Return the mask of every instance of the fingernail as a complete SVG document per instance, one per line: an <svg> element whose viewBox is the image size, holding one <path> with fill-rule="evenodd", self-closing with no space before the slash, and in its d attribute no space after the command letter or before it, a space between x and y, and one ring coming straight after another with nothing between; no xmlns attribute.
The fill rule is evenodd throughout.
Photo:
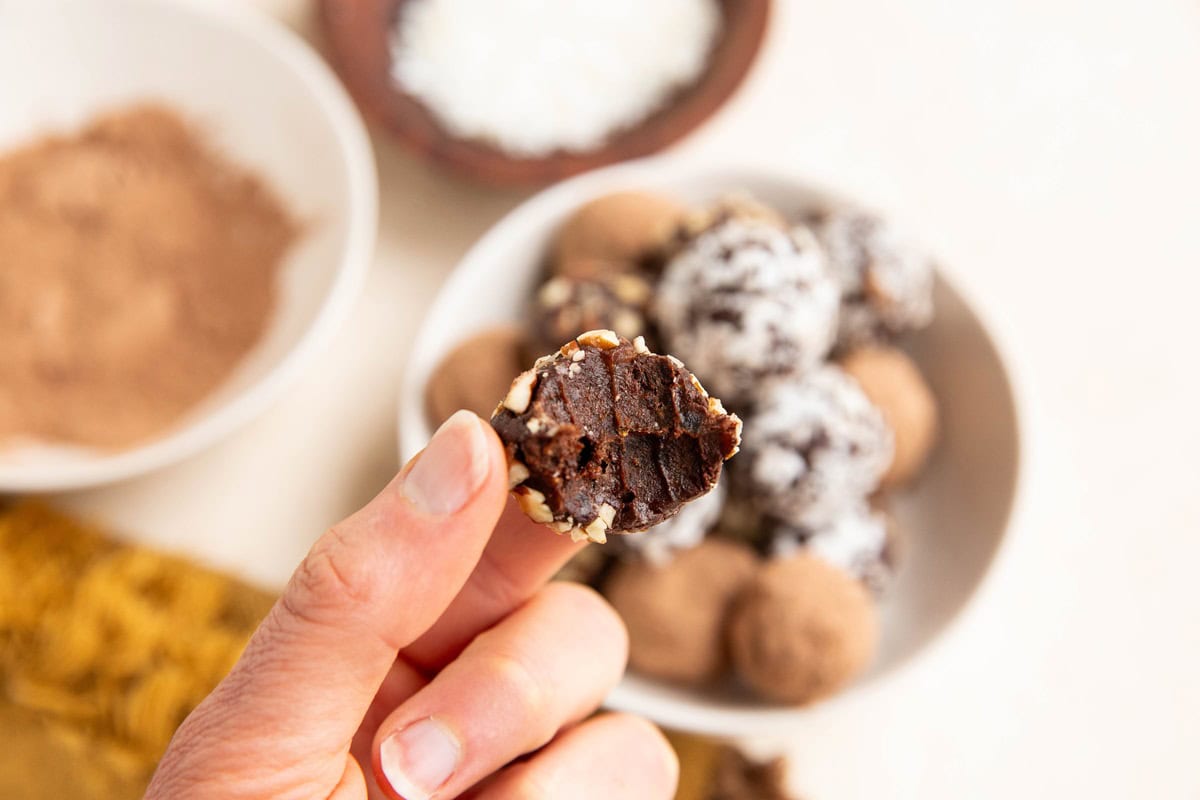
<svg viewBox="0 0 1200 800"><path fill-rule="evenodd" d="M434 794L450 777L457 767L461 756L461 746L449 729L434 718L426 718L412 724L403 730L387 737L380 743L380 769L393 791L406 800L430 800Z"/></svg>
<svg viewBox="0 0 1200 800"><path fill-rule="evenodd" d="M403 485L404 494L420 510L432 515L447 515L460 510L480 486L487 472L487 445L480 418L462 409L453 415L442 424L405 478Z"/></svg>

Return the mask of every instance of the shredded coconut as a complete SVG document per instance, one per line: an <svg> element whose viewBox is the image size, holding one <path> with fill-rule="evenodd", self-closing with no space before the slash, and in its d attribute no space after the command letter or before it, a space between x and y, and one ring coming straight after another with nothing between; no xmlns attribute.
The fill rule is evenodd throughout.
<svg viewBox="0 0 1200 800"><path fill-rule="evenodd" d="M733 464L747 483L754 501L785 524L809 528L825 527L875 489L893 454L893 437L878 410L851 378L835 366L822 366L801 380L791 379L770 383L760 395L758 408L746 421L742 457Z"/></svg>
<svg viewBox="0 0 1200 800"><path fill-rule="evenodd" d="M838 347L845 349L885 336L923 327L931 321L933 314L934 263L926 251L903 236L891 223L869 212L857 209L848 209L829 213L815 228L825 250L832 273L839 283L842 296L839 326Z"/></svg>
<svg viewBox="0 0 1200 800"><path fill-rule="evenodd" d="M819 245L808 229L798 228L790 234L759 220L733 219L719 223L687 244L666 267L657 298L658 321L668 346L718 395L733 402L752 399L765 378L812 370L825 358L835 339L839 298L837 285L829 274Z"/></svg>
<svg viewBox="0 0 1200 800"><path fill-rule="evenodd" d="M614 132L639 122L661 106L675 90L694 81L703 71L721 22L717 0L462 0L412 0L403 4L392 38L392 76L407 92L423 101L448 131L460 137L484 139L519 157L539 157L560 149L579 152L597 148Z"/></svg>
<svg viewBox="0 0 1200 800"><path fill-rule="evenodd" d="M773 556L787 556L801 550L810 552L859 579L865 578L877 569L883 555L887 538L887 523L884 515L873 511L863 502L848 509L826 526L813 530L784 527L771 540L770 551Z"/></svg>

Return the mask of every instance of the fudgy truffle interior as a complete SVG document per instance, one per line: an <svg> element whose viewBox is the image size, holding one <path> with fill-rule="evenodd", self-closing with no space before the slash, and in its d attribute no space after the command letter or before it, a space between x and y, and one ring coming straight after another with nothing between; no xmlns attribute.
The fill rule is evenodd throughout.
<svg viewBox="0 0 1200 800"><path fill-rule="evenodd" d="M736 418L710 408L709 401L687 370L667 357L639 351L624 339L616 348L584 346L573 356L561 355L539 368L530 406L520 415L503 408L492 421L509 451L509 459L523 463L531 473L524 484L544 494L554 518L583 526L596 518L605 503L617 511L609 530L615 533L639 531L673 516L684 503L707 492L715 484L724 460L736 447L739 432Z"/></svg>

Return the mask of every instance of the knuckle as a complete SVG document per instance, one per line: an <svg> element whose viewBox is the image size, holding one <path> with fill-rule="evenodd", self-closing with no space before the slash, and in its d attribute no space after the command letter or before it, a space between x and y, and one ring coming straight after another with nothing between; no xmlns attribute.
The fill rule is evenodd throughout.
<svg viewBox="0 0 1200 800"><path fill-rule="evenodd" d="M519 656L505 651L495 651L484 656L483 668L502 696L508 697L520 710L521 718L528 720L528 729L535 738L548 740L558 728L557 721L553 719L550 694L544 678L527 661Z"/></svg>
<svg viewBox="0 0 1200 800"><path fill-rule="evenodd" d="M280 602L288 612L302 621L314 624L336 624L357 608L372 605L375 594L374 583L371 579L369 560L358 558L341 528L335 526L321 537L297 569Z"/></svg>
<svg viewBox="0 0 1200 800"><path fill-rule="evenodd" d="M624 621L612 606L595 590L581 584L566 582L553 582L543 589L544 600L551 604L561 613L568 615L573 623L572 630L587 638L589 649L601 654L612 662L609 666L619 672L624 669L628 648L628 634Z"/></svg>

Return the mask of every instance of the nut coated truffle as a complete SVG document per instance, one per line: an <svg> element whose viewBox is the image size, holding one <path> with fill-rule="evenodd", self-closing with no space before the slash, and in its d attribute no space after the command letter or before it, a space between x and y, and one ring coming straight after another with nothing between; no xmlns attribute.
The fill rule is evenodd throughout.
<svg viewBox="0 0 1200 800"><path fill-rule="evenodd" d="M841 307L837 348L844 349L867 342L890 338L905 331L923 327L931 321L933 314L934 263L931 257L921 249L906 241L882 218L858 209L828 211L816 217L813 223L841 292Z"/></svg>
<svg viewBox="0 0 1200 800"><path fill-rule="evenodd" d="M459 409L466 409L486 418L494 410L496 398L505 392L513 375L525 367L522 356L526 336L519 327L506 325L488 329L471 337L457 346L444 357L432 374L426 386L425 399L426 415L431 426L435 427Z"/></svg>
<svg viewBox="0 0 1200 800"><path fill-rule="evenodd" d="M699 382L675 357L652 354L639 337L632 343L607 330L586 332L517 377L491 420L506 449L514 495L528 516L578 540L606 541L606 534L640 532L675 515L683 505L709 492L716 484L723 462L737 452L742 422L706 392Z"/></svg>
<svg viewBox="0 0 1200 800"><path fill-rule="evenodd" d="M765 563L735 603L729 621L730 648L735 671L741 680L764 698L782 703L803 704L830 695L851 681L871 661L878 639L878 624L873 601L861 583L814 555L802 554Z"/></svg>
<svg viewBox="0 0 1200 800"><path fill-rule="evenodd" d="M657 320L666 348L682 357L701 379L732 403L752 400L764 378L811 370L825 358L833 343L837 325L838 291L815 239L803 228L788 233L760 220L729 219L698 235L667 263L657 297Z"/></svg>
<svg viewBox="0 0 1200 800"><path fill-rule="evenodd" d="M629 191L603 196L582 206L561 227L553 248L553 264L555 273L584 277L595 268L596 262L607 263L618 269L631 269L665 243L686 211L685 207L672 198L649 192Z"/></svg>
<svg viewBox="0 0 1200 800"><path fill-rule="evenodd" d="M856 349L845 356L841 363L842 369L857 381L865 394L880 411L894 435L894 456L880 483L885 489L909 483L922 469L937 439L938 413L935 397L916 365L906 353L894 347L871 346Z"/></svg>
<svg viewBox="0 0 1200 800"><path fill-rule="evenodd" d="M625 621L630 637L630 665L648 676L681 683L698 684L718 677L728 665L725 623L730 603L756 572L757 558L751 549L739 543L718 539L707 539L694 548L681 552L670 563L660 566L643 561L620 561L604 586L604 593Z"/></svg>
<svg viewBox="0 0 1200 800"><path fill-rule="evenodd" d="M764 513L790 525L817 529L831 524L845 509L853 507L874 491L893 456L892 434L881 415L852 378L833 365L822 366L804 378L776 381L763 388L754 414L747 420L743 446L744 452L737 462L734 475L745 498Z"/></svg>
<svg viewBox="0 0 1200 800"><path fill-rule="evenodd" d="M630 340L647 334L646 310L653 290L646 278L632 273L614 273L586 280L557 276L546 282L535 295L530 315L535 347L544 353L558 348L560 344L588 330L609 329Z"/></svg>

